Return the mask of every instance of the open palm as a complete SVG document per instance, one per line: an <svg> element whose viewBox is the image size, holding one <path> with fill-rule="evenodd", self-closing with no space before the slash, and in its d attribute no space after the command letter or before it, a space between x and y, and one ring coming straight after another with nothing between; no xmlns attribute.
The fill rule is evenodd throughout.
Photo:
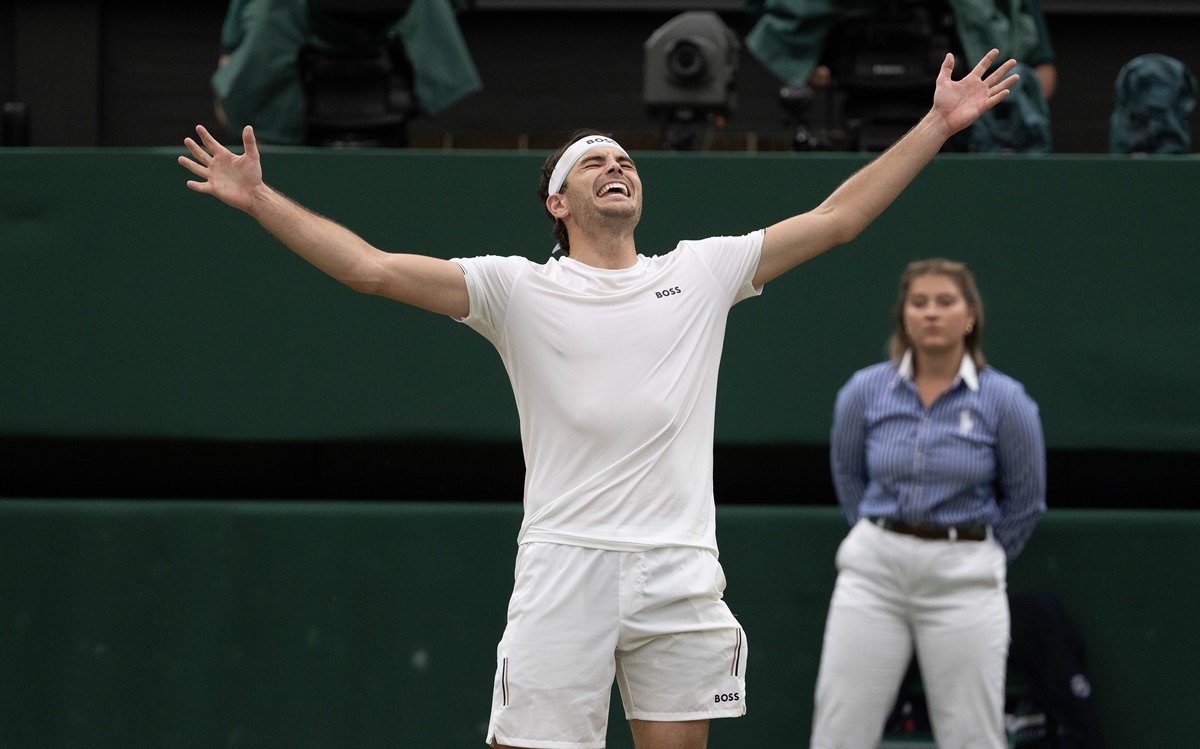
<svg viewBox="0 0 1200 749"><path fill-rule="evenodd" d="M180 156L178 160L180 164L205 181L189 180L188 187L198 192L213 195L230 206L249 212L256 192L263 184L260 157L252 127L246 126L243 131L244 154L238 156L223 146L202 126L196 126L200 143L186 137L184 142L192 157Z"/></svg>
<svg viewBox="0 0 1200 749"><path fill-rule="evenodd" d="M947 55L937 78L933 106L934 112L942 116L951 134L958 132L970 125L982 115L1008 96L1010 88L1020 79L1018 75L1008 75L1016 65L1016 60L1009 59L985 78L985 74L1000 53L994 48L979 62L971 72L958 81L952 79L954 63L953 55Z"/></svg>

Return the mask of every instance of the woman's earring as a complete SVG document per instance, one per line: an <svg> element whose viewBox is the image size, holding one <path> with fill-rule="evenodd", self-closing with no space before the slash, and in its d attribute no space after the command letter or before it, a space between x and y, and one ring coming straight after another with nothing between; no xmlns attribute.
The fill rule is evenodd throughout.
<svg viewBox="0 0 1200 749"><path fill-rule="evenodd" d="M973 328L973 323L968 323L966 327L965 334L969 334L972 332Z"/></svg>

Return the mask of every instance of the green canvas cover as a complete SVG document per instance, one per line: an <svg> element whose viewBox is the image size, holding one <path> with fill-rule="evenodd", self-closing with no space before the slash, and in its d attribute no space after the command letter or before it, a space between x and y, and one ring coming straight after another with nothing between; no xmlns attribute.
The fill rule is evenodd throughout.
<svg viewBox="0 0 1200 749"><path fill-rule="evenodd" d="M1190 153L1191 139L1187 117L1196 105L1197 78L1181 61L1163 54L1153 53L1136 57L1122 67L1115 82L1115 106L1110 121L1110 152L1116 154L1142 153L1179 154Z"/></svg>

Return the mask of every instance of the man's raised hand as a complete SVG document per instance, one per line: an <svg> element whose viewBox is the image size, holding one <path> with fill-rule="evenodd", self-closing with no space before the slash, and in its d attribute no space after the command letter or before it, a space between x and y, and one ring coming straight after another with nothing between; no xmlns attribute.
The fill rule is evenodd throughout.
<svg viewBox="0 0 1200 749"><path fill-rule="evenodd" d="M1016 60L1010 59L994 70L989 76L983 77L1000 53L994 48L979 62L971 72L958 81L952 79L954 59L952 54L947 54L937 78L932 110L943 118L950 135L959 132L970 125L982 115L1008 96L1010 88L1019 80L1019 75L1008 75L1016 65Z"/></svg>
<svg viewBox="0 0 1200 749"><path fill-rule="evenodd" d="M214 196L229 205L250 213L256 193L263 185L260 157L252 127L247 125L243 131L244 154L236 155L222 145L202 126L196 127L200 143L190 138L185 138L184 143L192 157L180 156L177 162L204 181L189 180L186 185L195 191Z"/></svg>

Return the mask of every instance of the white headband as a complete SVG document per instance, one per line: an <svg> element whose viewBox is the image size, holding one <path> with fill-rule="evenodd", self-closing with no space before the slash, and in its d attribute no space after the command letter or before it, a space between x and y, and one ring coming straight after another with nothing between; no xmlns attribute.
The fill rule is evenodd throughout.
<svg viewBox="0 0 1200 749"><path fill-rule="evenodd" d="M582 138L571 145L560 158L553 170L549 185L549 194L555 194L560 192L568 173L583 154L596 148L613 148L628 156L627 152L613 139L598 135Z"/></svg>

